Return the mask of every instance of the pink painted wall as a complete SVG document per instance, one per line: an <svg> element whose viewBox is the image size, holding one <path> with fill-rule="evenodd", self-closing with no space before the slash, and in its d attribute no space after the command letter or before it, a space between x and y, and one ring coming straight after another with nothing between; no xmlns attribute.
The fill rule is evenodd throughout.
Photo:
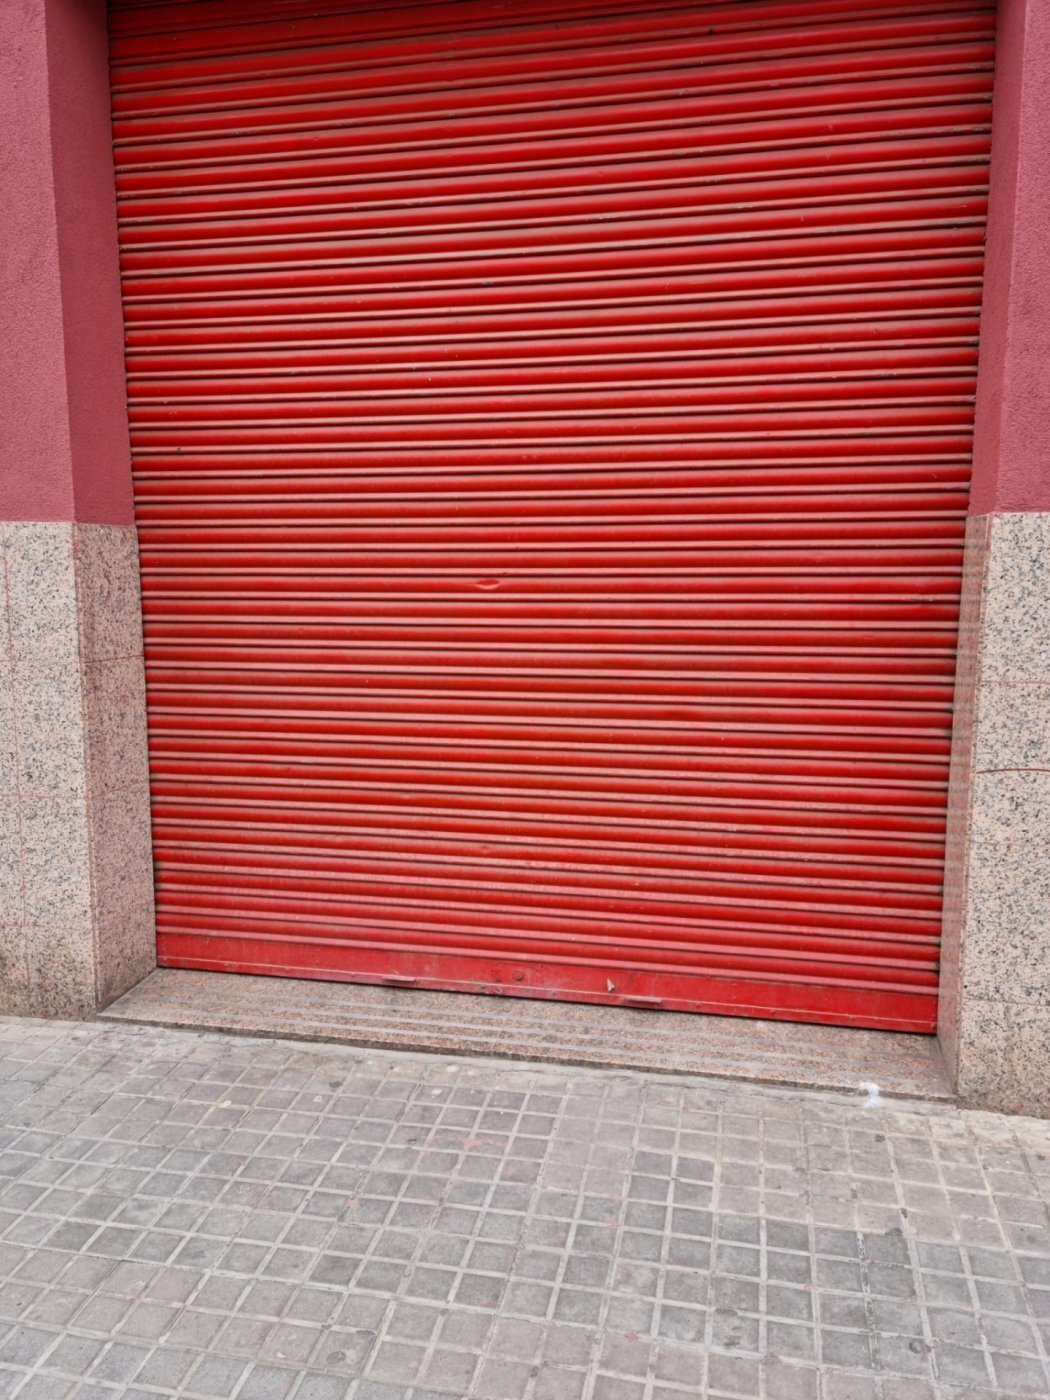
<svg viewBox="0 0 1050 1400"><path fill-rule="evenodd" d="M74 519L86 522L127 524L133 519L126 409L109 109L105 0L0 0L0 353L0 519ZM988 249L982 325L971 512L1050 510L1050 0L1000 0Z"/></svg>
<svg viewBox="0 0 1050 1400"><path fill-rule="evenodd" d="M105 0L0 0L0 239L0 519L130 524L133 519L110 123Z"/></svg>
<svg viewBox="0 0 1050 1400"><path fill-rule="evenodd" d="M1050 510L1050 0L1000 0L994 97L990 208L978 378L971 513Z"/></svg>

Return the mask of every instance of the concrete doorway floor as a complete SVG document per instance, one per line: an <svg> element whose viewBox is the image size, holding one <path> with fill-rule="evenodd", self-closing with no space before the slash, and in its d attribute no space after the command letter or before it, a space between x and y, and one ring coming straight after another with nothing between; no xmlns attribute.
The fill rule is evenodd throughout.
<svg viewBox="0 0 1050 1400"><path fill-rule="evenodd" d="M398 988L160 969L105 1011L102 1019L189 1029L202 1029L432 1053L509 1057L520 1060L688 1074L792 1086L859 1091L874 1083L882 1095L943 1101L952 1097L938 1045L934 1037L764 1021Z"/></svg>

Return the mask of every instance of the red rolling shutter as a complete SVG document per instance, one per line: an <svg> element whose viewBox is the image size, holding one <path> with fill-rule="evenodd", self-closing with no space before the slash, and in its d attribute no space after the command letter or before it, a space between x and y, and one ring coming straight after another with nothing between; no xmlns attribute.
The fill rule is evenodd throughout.
<svg viewBox="0 0 1050 1400"><path fill-rule="evenodd" d="M768 0L640 6L637 0L479 0L388 6L339 0L122 0L111 12L116 147L130 398L147 638L160 958L167 965L438 986L911 1029L934 1026L950 720L984 235L993 8L954 0Z"/></svg>

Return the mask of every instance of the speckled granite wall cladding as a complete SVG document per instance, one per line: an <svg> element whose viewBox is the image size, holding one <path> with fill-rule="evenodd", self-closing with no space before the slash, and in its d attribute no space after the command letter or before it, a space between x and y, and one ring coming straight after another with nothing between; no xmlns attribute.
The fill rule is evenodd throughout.
<svg viewBox="0 0 1050 1400"><path fill-rule="evenodd" d="M969 524L960 638L946 888L941 1042L964 1102L983 1107L1050 1115L1050 513L1019 513L974 518Z"/></svg>
<svg viewBox="0 0 1050 1400"><path fill-rule="evenodd" d="M3 569L0 573L0 902L0 1012L79 1018L117 997L153 969L155 957L142 635L136 534L133 528L21 522L0 524Z"/></svg>

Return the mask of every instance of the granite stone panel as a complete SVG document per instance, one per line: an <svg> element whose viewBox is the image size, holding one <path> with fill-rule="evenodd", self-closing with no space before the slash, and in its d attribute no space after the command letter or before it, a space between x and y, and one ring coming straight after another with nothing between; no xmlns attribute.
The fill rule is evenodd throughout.
<svg viewBox="0 0 1050 1400"><path fill-rule="evenodd" d="M133 528L20 522L0 524L3 588L0 597L0 796L0 1009L76 1018L90 1014L137 981L155 965L143 655L136 536Z"/></svg>
<svg viewBox="0 0 1050 1400"><path fill-rule="evenodd" d="M21 1014L28 1002L28 972L24 928L21 922L9 923L6 918L0 918L0 1015L10 1015Z"/></svg>
<svg viewBox="0 0 1050 1400"><path fill-rule="evenodd" d="M148 819L149 789L144 782L139 789L126 788L103 794L93 803L92 832L92 865L95 911L100 922L110 926L122 916L138 924L147 916L152 919L154 902L152 868L151 833Z"/></svg>
<svg viewBox="0 0 1050 1400"><path fill-rule="evenodd" d="M3 525L10 659L26 661L67 661L75 666L79 655L74 547L74 526L64 522L8 522Z"/></svg>
<svg viewBox="0 0 1050 1400"><path fill-rule="evenodd" d="M979 659L979 647L982 623L982 612L991 528L991 516L969 518L966 528L960 602L958 655L956 677L956 720L960 705L965 705L978 679Z"/></svg>
<svg viewBox="0 0 1050 1400"><path fill-rule="evenodd" d="M961 1019L959 1093L964 1104L1010 1113L1050 1116L1050 1006L1045 998L1042 1004L1022 1004L1012 999L982 997L966 991Z"/></svg>
<svg viewBox="0 0 1050 1400"><path fill-rule="evenodd" d="M971 855L969 876L971 892L964 985L968 995L1040 1006L1050 1004L1050 833L1037 843L975 839Z"/></svg>
<svg viewBox="0 0 1050 1400"><path fill-rule="evenodd" d="M17 754L15 738L14 708L15 700L13 667L9 659L9 646L6 622L6 605L3 572L0 568L0 795L5 797L17 788Z"/></svg>
<svg viewBox="0 0 1050 1400"><path fill-rule="evenodd" d="M78 528L78 595L87 782L91 817L91 873L96 943L97 1000L102 1007L139 981L155 966L155 923L146 720L146 704L137 541L135 531L106 526Z"/></svg>
<svg viewBox="0 0 1050 1400"><path fill-rule="evenodd" d="M89 864L89 836L87 803L83 795L70 798L30 794L21 800L23 896L24 915L27 925L68 927L91 926L91 894Z"/></svg>
<svg viewBox="0 0 1050 1400"><path fill-rule="evenodd" d="M979 659L981 684L992 682L1050 681L1050 534L1050 513L1026 512L991 516L983 592Z"/></svg>
<svg viewBox="0 0 1050 1400"><path fill-rule="evenodd" d="M95 956L95 931L89 918L68 923L24 924L27 971L27 994L32 1013L38 1016L77 1019L91 1016L97 1007Z"/></svg>
<svg viewBox="0 0 1050 1400"><path fill-rule="evenodd" d="M21 815L15 789L5 793L0 801L0 926L7 928L21 923L23 915L22 894L21 831Z"/></svg>
<svg viewBox="0 0 1050 1400"><path fill-rule="evenodd" d="M947 842L940 1033L942 1047L962 1101L979 1106L1050 1114L1050 1055L1046 1037L1050 1018L1050 562L1050 513L987 516L969 523L963 590Z"/></svg>
<svg viewBox="0 0 1050 1400"><path fill-rule="evenodd" d="M947 813L938 1026L938 1037L953 1083L957 1080L959 1064L959 1022L962 999L962 944L967 906L970 841L970 815L982 600L990 527L990 517L971 517L967 523L960 603L959 636L952 737L951 768Z"/></svg>
<svg viewBox="0 0 1050 1400"><path fill-rule="evenodd" d="M17 755L17 787L22 795L44 795L83 800L86 792L84 733L82 719L82 690L79 669L71 660L50 660L44 661L15 660L11 667L13 698L17 713L13 729Z"/></svg>
<svg viewBox="0 0 1050 1400"><path fill-rule="evenodd" d="M973 769L971 783L971 838L973 842L1013 840L1037 843L1047 835L1047 815L1050 811L1050 765L1046 771L1031 768L1024 770L991 768ZM1019 717L1019 723L1025 723L1025 717Z"/></svg>
<svg viewBox="0 0 1050 1400"><path fill-rule="evenodd" d="M1027 774L1045 769L1050 751L1050 680L1022 682L985 682L980 687L976 699L979 706L979 722L973 733L973 767L982 774L1015 772Z"/></svg>
<svg viewBox="0 0 1050 1400"><path fill-rule="evenodd" d="M97 977L97 1004L103 1008L122 996L154 971L156 965L155 946L155 915L151 888L148 896L138 908L131 907L111 917L99 916L96 926L96 938L98 950Z"/></svg>
<svg viewBox="0 0 1050 1400"><path fill-rule="evenodd" d="M141 657L143 648L137 535L134 530L116 526L80 525L77 529L77 590L81 656L86 663Z"/></svg>
<svg viewBox="0 0 1050 1400"><path fill-rule="evenodd" d="M97 801L120 792L139 793L149 783L147 747L143 740L146 732L146 701L142 655L85 662L81 683L81 697L84 713L84 736L87 752L87 772L93 799Z"/></svg>

